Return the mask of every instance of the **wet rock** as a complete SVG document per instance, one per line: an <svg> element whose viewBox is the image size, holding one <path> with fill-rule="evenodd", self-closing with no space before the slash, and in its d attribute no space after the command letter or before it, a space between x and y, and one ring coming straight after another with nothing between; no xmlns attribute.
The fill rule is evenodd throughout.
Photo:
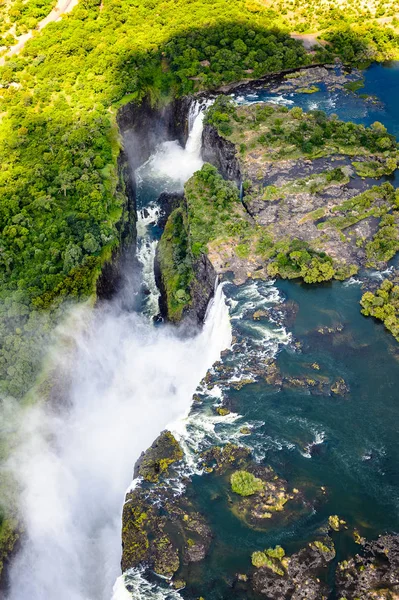
<svg viewBox="0 0 399 600"><path fill-rule="evenodd" d="M375 541L365 543L363 554L339 563L336 573L336 585L338 592L338 597L348 600L362 599L397 600L399 596L399 535L383 535Z"/></svg>
<svg viewBox="0 0 399 600"><path fill-rule="evenodd" d="M251 428L247 427L248 426L244 426L240 428L240 433L243 435L250 435L251 433Z"/></svg>
<svg viewBox="0 0 399 600"><path fill-rule="evenodd" d="M201 454L201 465L204 467L215 467L219 471L235 466L236 467L241 465L248 461L250 454L250 450L246 448L229 443L222 447L215 446L206 451Z"/></svg>
<svg viewBox="0 0 399 600"><path fill-rule="evenodd" d="M216 129L209 125L205 125L202 138L203 151L202 152L204 161L216 166L225 179L234 180L239 186L242 180L239 161L236 155L236 145L220 136Z"/></svg>
<svg viewBox="0 0 399 600"><path fill-rule="evenodd" d="M183 458L183 452L173 435L168 431L164 431L158 437L147 451L142 453L135 466L134 477L142 476L146 481L153 482L157 482L161 474L168 470L169 466Z"/></svg>
<svg viewBox="0 0 399 600"><path fill-rule="evenodd" d="M259 483L251 494L241 498L239 500L235 499L232 509L235 515L244 521L250 526L256 526L264 524L276 514L283 511L287 502L296 496L288 491L288 483L284 479L280 478L270 466L262 466L254 463L249 465L245 468L249 474L255 477L255 481Z"/></svg>
<svg viewBox="0 0 399 600"><path fill-rule="evenodd" d="M226 416L230 414L230 410L227 408L223 406L220 406L216 408L216 411L219 416Z"/></svg>
<svg viewBox="0 0 399 600"><path fill-rule="evenodd" d="M164 229L168 218L172 211L179 206L182 201L183 197L183 193L169 192L163 192L158 198L157 203L160 208L160 215L158 219L158 226L162 229Z"/></svg>
<svg viewBox="0 0 399 600"><path fill-rule="evenodd" d="M122 571L141 566L147 567L153 570L158 574L167 577L172 577L182 565L203 560L208 552L212 537L212 532L206 521L205 517L195 510L194 505L183 496L176 497L170 489L158 486L149 491L139 486L127 494L123 510L122 523Z"/></svg>
<svg viewBox="0 0 399 600"><path fill-rule="evenodd" d="M285 557L280 554L270 554L270 548L266 553L267 563L256 570L251 579L252 588L256 592L269 599L312 600L318 600L327 599L330 591L327 585L321 581L320 576L328 565L335 557L335 551L331 540L327 538L322 541L313 542L290 557Z"/></svg>
<svg viewBox="0 0 399 600"><path fill-rule="evenodd" d="M338 378L331 386L331 392L336 395L343 396L349 393L349 387L348 385L343 378Z"/></svg>
<svg viewBox="0 0 399 600"><path fill-rule="evenodd" d="M341 529L345 527L346 523L344 520L340 519L338 515L331 515L328 520L330 528L337 532L341 530Z"/></svg>

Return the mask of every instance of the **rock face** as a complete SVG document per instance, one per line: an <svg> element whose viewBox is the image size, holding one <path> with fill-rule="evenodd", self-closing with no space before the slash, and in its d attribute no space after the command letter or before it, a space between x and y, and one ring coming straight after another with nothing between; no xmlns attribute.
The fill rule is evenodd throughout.
<svg viewBox="0 0 399 600"><path fill-rule="evenodd" d="M135 259L136 227L136 199L134 175L128 160L126 153L122 151L119 156L118 161L118 166L120 182L117 191L123 194L126 199L123 209L118 229L119 233L119 243L117 248L113 252L110 260L104 266L101 274L97 281L97 296L99 300L108 300L115 296L123 287L126 275L130 271L136 266Z"/></svg>
<svg viewBox="0 0 399 600"><path fill-rule="evenodd" d="M211 263L206 255L202 255L199 259L195 261L193 266L195 277L191 286L191 290L192 304L187 313L199 323L203 323L205 318L207 308L210 300L213 297L216 283L217 275Z"/></svg>
<svg viewBox="0 0 399 600"><path fill-rule="evenodd" d="M134 476L143 476L144 482L126 495L122 519L122 571L142 565L150 568L160 575L171 578L183 565L202 560L208 552L212 535L206 520L185 495L176 496L170 488L159 482L160 476L168 471L171 465L182 459L183 454L181 448L171 433L165 430L136 463Z"/></svg>
<svg viewBox="0 0 399 600"><path fill-rule="evenodd" d="M126 200L119 225L119 246L114 250L110 259L104 266L97 282L97 296L99 300L109 300L122 290L126 277L133 281L137 271L135 257L136 227L136 184L134 176L135 171L151 154L154 150L156 145L165 140L177 139L184 145L188 135L187 126L187 114L192 100L189 96L175 100L162 109L152 107L147 99L139 105L132 103L127 104L120 109L117 118L118 127L123 139L123 150L120 154L118 161L120 183L117 191L125 196Z"/></svg>
<svg viewBox="0 0 399 600"><path fill-rule="evenodd" d="M399 596L399 535L385 535L376 540L365 544L363 553L339 564L336 574L336 585L338 592L338 597L348 600L363 599L381 599L397 600Z"/></svg>
<svg viewBox="0 0 399 600"><path fill-rule="evenodd" d="M241 173L240 164L236 154L236 146L231 142L220 135L215 128L209 125L204 126L202 141L203 147L202 154L203 160L213 165L217 168L224 178L235 181L239 187L242 180Z"/></svg>
<svg viewBox="0 0 399 600"><path fill-rule="evenodd" d="M183 193L173 192L162 192L157 201L157 204L160 208L161 213L158 220L158 226L163 230L165 227L167 220L169 216L181 203L183 199Z"/></svg>

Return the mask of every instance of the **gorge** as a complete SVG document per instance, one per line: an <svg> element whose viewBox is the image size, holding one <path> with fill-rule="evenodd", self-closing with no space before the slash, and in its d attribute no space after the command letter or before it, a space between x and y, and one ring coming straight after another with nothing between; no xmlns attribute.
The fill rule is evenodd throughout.
<svg viewBox="0 0 399 600"><path fill-rule="evenodd" d="M10 600L53 598L55 589L60 600L147 598L277 598L279 577L288 582L285 597L300 597L304 576L315 582L315 598L338 598L345 586L335 576L338 562L349 571L351 556L357 553L356 536L373 540L381 533L398 531L397 443L395 428L399 411L395 399L398 352L396 342L379 326L359 314L360 287L382 277L378 271L363 272L346 282L307 286L294 281L247 278L235 285L228 270L206 312L217 274L207 266L205 288L193 293L194 311L187 310L188 321L176 326L152 321L157 316L160 274L152 270L163 224L181 199L184 184L202 165L202 118L207 102L201 97L175 101L159 112L144 104L139 110L126 104L119 113L119 126L125 142L122 160L129 199L124 252L116 254L99 281L101 302L94 310L87 306L73 311L60 332L61 346L55 350L55 364L70 374L61 406L42 405L28 408L20 435L22 440L10 464L22 487L22 512L27 518L21 546L9 570ZM398 69L394 66L374 67L365 72L366 90L390 81L394 91L380 103L362 99L340 86L331 91L324 81L316 93L268 89L267 80L232 92L240 103L261 100L308 109L326 109L371 125L377 112L390 131L397 135ZM322 584L304 568L299 583L291 581L273 554L274 571L251 566L251 553L282 546L291 558L315 540L325 548L311 546L312 558L324 572ZM164 469L157 455L148 462L156 473L155 482L143 476L130 485L134 463L166 427L181 450ZM271 492L261 508L239 498L231 488L232 465L271 485L275 476L283 496L275 498ZM131 536L123 530L125 575L118 580L123 492L128 487L127 506L137 503L141 510L122 525L143 527L140 550L151 548L144 561L126 557ZM338 515L346 525L329 528L329 517ZM276 586L269 596L263 592L268 576ZM169 311L161 283L161 305L164 318ZM397 584L389 572L386 579L396 595ZM177 293L177 305L185 305L185 297ZM165 536L157 538L154 527L160 527ZM172 573L177 591L168 585ZM332 557L331 538L335 544L336 560ZM204 328L196 328L206 313ZM355 597L355 584L346 597ZM376 85L374 68L381 71ZM154 568L154 554L162 568ZM137 237L137 254L131 251Z"/></svg>

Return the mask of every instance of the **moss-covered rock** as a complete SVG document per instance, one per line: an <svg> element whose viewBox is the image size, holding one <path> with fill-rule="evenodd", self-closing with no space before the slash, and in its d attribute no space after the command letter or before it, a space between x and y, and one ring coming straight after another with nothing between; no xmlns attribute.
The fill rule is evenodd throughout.
<svg viewBox="0 0 399 600"><path fill-rule="evenodd" d="M343 519L340 519L338 515L331 515L328 520L330 528L334 530L335 531L339 531L343 528L345 527L346 523Z"/></svg>
<svg viewBox="0 0 399 600"><path fill-rule="evenodd" d="M135 467L135 476L142 476L146 481L153 482L157 482L161 474L167 471L170 466L183 458L183 452L179 444L170 431L163 431L146 452L143 452L141 456L138 460Z"/></svg>
<svg viewBox="0 0 399 600"><path fill-rule="evenodd" d="M335 551L331 540L326 538L323 542L314 542L290 557L286 557L284 549L279 546L252 554L252 562L256 569L251 578L251 584L254 591L268 598L294 598L298 600L322 600L328 597L329 589L320 577L327 564L331 562L335 556Z"/></svg>
<svg viewBox="0 0 399 600"><path fill-rule="evenodd" d="M339 598L346 598L346 600L355 600L359 598L366 600L378 599L395 600L399 597L399 583L398 579L399 567L399 535L386 535L365 544L361 554L357 554L354 558L341 562L336 572L336 586Z"/></svg>

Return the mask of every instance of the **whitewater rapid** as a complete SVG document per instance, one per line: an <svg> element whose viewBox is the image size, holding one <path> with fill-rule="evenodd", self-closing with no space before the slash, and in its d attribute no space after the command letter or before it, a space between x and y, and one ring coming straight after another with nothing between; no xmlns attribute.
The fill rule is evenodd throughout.
<svg viewBox="0 0 399 600"><path fill-rule="evenodd" d="M60 344L57 359L62 362L64 350L73 348L74 359L65 405L55 408L45 403L25 409L19 431L20 443L9 463L20 487L19 510L24 517L25 530L22 547L10 567L10 600L105 600L130 597L119 579L121 546L120 534L123 493L131 482L134 464L143 449L147 448L162 430L188 414L194 392L210 366L220 358L221 351L231 344L231 329L228 310L220 285L209 307L203 329L188 337L184 328L154 327L146 315L123 311L118 300L95 309L84 307L75 310L60 332L64 347ZM200 148L202 117L199 110L193 119L191 135L185 149L180 149L179 179L176 185L181 185L183 178L201 166ZM152 284L155 243L147 243L146 232L149 224L144 214L138 225L140 242L138 252L147 286ZM168 148L175 152L175 146L168 142L169 146L158 148L150 164L153 172L169 162Z"/></svg>

